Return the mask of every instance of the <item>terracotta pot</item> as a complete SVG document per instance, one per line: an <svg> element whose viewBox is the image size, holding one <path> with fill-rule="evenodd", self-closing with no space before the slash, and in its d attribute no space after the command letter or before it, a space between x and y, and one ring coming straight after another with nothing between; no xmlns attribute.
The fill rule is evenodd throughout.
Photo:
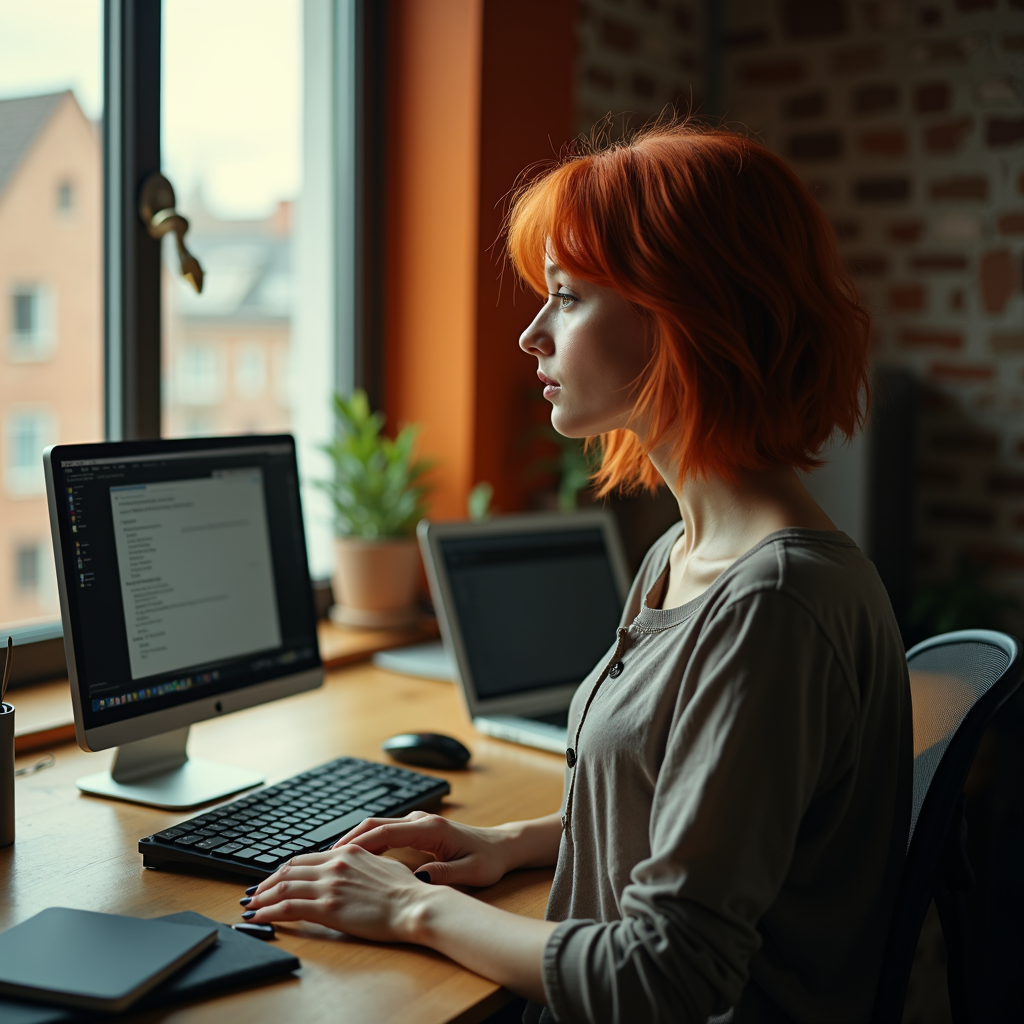
<svg viewBox="0 0 1024 1024"><path fill-rule="evenodd" d="M391 538L372 540L348 537L335 538L335 568L332 580L335 603L330 612L331 620L342 625L369 628L392 628L412 626L417 620L416 594L419 577L420 556L415 538Z"/></svg>

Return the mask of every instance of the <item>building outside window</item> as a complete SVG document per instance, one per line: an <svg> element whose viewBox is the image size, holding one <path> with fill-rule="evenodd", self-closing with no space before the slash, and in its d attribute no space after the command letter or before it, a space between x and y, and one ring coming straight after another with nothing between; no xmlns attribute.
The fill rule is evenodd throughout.
<svg viewBox="0 0 1024 1024"><path fill-rule="evenodd" d="M215 343L192 343L184 346L177 355L177 371L175 385L175 397L178 404L185 406L217 404L223 392L223 354Z"/></svg>
<svg viewBox="0 0 1024 1024"><path fill-rule="evenodd" d="M35 593L39 587L41 572L40 546L36 543L30 544L19 544L15 551L15 589L20 593Z"/></svg>
<svg viewBox="0 0 1024 1024"><path fill-rule="evenodd" d="M5 416L5 490L9 496L20 498L45 495L45 484L42 465L42 453L45 447L53 442L56 435L55 418L52 412L44 407L13 409Z"/></svg>
<svg viewBox="0 0 1024 1024"><path fill-rule="evenodd" d="M55 621L58 612L41 455L46 444L98 441L103 439L104 379L102 281L103 255L101 125L103 114L103 0L35 3L0 0L0 630L16 631L24 624Z"/></svg>
<svg viewBox="0 0 1024 1024"><path fill-rule="evenodd" d="M14 360L34 360L46 358L50 355L54 346L54 301L52 289L40 284L16 284L10 295L10 321L11 325L9 355Z"/></svg>
<svg viewBox="0 0 1024 1024"><path fill-rule="evenodd" d="M72 212L74 205L74 190L71 181L63 181L58 184L57 191L57 207L60 212L66 214Z"/></svg>
<svg viewBox="0 0 1024 1024"><path fill-rule="evenodd" d="M235 390L238 397L245 399L257 399L262 397L266 391L267 366L266 349L261 343L245 341L239 344L236 350L235 373Z"/></svg>

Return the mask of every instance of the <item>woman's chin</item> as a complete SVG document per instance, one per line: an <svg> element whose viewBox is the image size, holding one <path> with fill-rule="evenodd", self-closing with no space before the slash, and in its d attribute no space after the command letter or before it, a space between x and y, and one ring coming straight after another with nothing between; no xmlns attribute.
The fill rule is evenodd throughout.
<svg viewBox="0 0 1024 1024"><path fill-rule="evenodd" d="M557 408L553 408L551 418L551 424L555 431L563 436L571 438L582 438L590 436L592 432L588 431L576 419L563 413Z"/></svg>

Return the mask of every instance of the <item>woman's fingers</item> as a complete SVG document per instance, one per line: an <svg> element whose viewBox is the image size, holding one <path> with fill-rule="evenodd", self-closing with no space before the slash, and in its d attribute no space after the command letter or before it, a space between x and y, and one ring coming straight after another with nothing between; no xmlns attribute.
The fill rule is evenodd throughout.
<svg viewBox="0 0 1024 1024"><path fill-rule="evenodd" d="M328 908L318 900L288 899L257 909L251 920L255 923L268 923L284 921L307 921L332 927L338 927L331 922Z"/></svg>
<svg viewBox="0 0 1024 1024"><path fill-rule="evenodd" d="M287 899L314 900L323 895L323 886L318 876L312 875L306 878L297 879L291 876L278 882L270 888L253 896L247 906L247 910L255 910Z"/></svg>
<svg viewBox="0 0 1024 1024"><path fill-rule="evenodd" d="M330 861L334 855L332 850L294 857L261 882L256 888L254 895L262 893L275 885L283 878L314 878L319 877L318 869L324 864Z"/></svg>
<svg viewBox="0 0 1024 1024"><path fill-rule="evenodd" d="M446 820L437 816L425 816L415 821L394 821L381 824L349 841L349 845L357 846L371 853L378 853L388 849L410 847L434 852L440 843L449 837Z"/></svg>
<svg viewBox="0 0 1024 1024"><path fill-rule="evenodd" d="M385 818L369 818L365 819L347 833L337 840L332 848L337 848L352 842L356 838L383 825L392 823L413 821L428 816L424 811L414 811L402 818L389 819Z"/></svg>
<svg viewBox="0 0 1024 1024"><path fill-rule="evenodd" d="M351 845L331 852L329 857L316 863L283 868L249 901L250 920L258 922L306 920L373 940L388 941L396 938L408 906L425 892L422 884L414 879L408 868L396 861L371 854L357 846Z"/></svg>

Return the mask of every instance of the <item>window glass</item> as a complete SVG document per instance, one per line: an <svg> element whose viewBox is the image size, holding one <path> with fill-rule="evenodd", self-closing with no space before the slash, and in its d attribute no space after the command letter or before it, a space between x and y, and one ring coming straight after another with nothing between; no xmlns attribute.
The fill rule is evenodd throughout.
<svg viewBox="0 0 1024 1024"><path fill-rule="evenodd" d="M0 549L0 629L57 618L56 586L42 471L42 449L50 443L101 440L103 428L102 214L100 121L102 116L102 5L100 0L0 0Z"/></svg>
<svg viewBox="0 0 1024 1024"><path fill-rule="evenodd" d="M303 12L300 0L176 0L163 6L162 168L176 190L177 208L190 222L185 242L204 268L203 290L200 294L182 277L174 240L165 239L163 287L164 305L162 434L167 437L303 431L293 412L305 379L331 377L334 369L294 358L293 329L296 312L293 286L295 207L302 194ZM307 514L307 534L330 532L327 517ZM315 575L325 571L314 559L311 568Z"/></svg>

